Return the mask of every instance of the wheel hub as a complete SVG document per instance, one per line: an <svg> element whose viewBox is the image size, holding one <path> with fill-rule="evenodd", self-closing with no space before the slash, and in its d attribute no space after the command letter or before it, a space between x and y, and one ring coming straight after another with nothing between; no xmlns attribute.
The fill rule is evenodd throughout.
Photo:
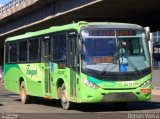
<svg viewBox="0 0 160 119"><path fill-rule="evenodd" d="M62 99L63 103L65 103L66 104L68 100L67 98L66 91L67 90L63 90L62 93Z"/></svg>

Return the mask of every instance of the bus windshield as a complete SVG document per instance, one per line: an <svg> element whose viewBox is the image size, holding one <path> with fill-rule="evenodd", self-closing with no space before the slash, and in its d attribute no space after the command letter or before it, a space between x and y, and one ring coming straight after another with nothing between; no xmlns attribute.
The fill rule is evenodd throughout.
<svg viewBox="0 0 160 119"><path fill-rule="evenodd" d="M149 54L147 43L147 42L144 31L142 30L114 29L110 30L82 30L81 34L82 34L83 54L82 61L83 59L82 66L83 71L91 70L96 71L98 71L102 73L105 72L137 72L141 70L143 70L150 67Z"/></svg>

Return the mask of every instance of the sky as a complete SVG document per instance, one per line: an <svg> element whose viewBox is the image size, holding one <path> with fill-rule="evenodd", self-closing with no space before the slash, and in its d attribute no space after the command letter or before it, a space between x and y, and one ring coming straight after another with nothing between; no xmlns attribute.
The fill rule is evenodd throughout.
<svg viewBox="0 0 160 119"><path fill-rule="evenodd" d="M7 3L12 0L0 0L0 6L2 6L2 5Z"/></svg>

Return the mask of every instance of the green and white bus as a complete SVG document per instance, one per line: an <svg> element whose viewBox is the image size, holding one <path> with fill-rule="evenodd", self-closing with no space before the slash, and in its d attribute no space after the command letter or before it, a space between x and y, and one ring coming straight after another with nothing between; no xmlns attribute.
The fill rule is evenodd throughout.
<svg viewBox="0 0 160 119"><path fill-rule="evenodd" d="M47 29L34 32L30 32L22 35L11 37L6 39L4 49L5 47L4 55L5 53L4 64L4 81L5 89L20 94L22 103L29 103L32 96L43 97L49 99L57 99L61 100L62 107L65 109L71 109L73 103L87 103L108 102L112 102L116 104L124 105L130 101L146 101L151 99L152 80L151 76L150 59L148 47L148 40L145 31L141 26L133 24L97 22L85 22L81 21L81 22L60 26L51 27Z"/></svg>

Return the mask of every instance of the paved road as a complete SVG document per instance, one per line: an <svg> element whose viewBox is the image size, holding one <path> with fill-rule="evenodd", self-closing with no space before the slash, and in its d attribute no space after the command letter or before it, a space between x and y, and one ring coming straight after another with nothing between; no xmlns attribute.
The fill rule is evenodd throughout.
<svg viewBox="0 0 160 119"><path fill-rule="evenodd" d="M143 114L149 114L153 113L156 118L153 119L160 119L160 95L156 93L152 96L152 100L148 102L133 102L129 103L127 108L120 107L120 108L115 107L114 105L109 103L93 104L82 104L76 105L75 109L67 111L62 109L59 101L53 100L43 100L43 99L35 101L34 103L25 105L20 102L20 98L19 95L6 91L4 89L2 84L0 84L0 118L4 119L8 119L5 117L15 117L11 119L21 119L27 119L28 118L33 119L31 118L38 119L48 119L52 118L61 119L65 118L66 119L83 119L81 118L88 119L95 119L111 118L109 119L116 118L122 119L125 118L129 118L133 119L133 116L142 116L142 118L146 119L145 115ZM136 114L138 113L139 115Z"/></svg>

